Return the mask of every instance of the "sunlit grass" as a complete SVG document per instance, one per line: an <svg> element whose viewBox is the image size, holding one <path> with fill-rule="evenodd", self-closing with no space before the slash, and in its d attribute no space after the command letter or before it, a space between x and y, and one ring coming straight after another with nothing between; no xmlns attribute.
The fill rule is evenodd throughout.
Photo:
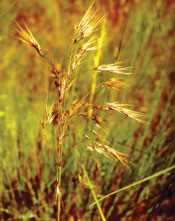
<svg viewBox="0 0 175 221"><path fill-rule="evenodd" d="M79 50L75 50L72 57L68 76L63 76L63 81L72 76L72 70L76 70L73 75L75 81L68 82L71 89L65 96L60 90L60 104L65 98L67 110L65 117L69 116L69 126L64 138L64 143L61 194L62 198L61 211L61 220L98 220L100 216L98 208L94 207L89 209L89 205L94 201L94 195L98 199L103 196L128 187L126 191L121 191L119 195L111 195L99 204L106 220L113 220L149 217L149 212L155 207L152 218L162 220L171 219L173 215L164 211L160 215L158 210L173 204L171 197L167 197L163 193L167 186L173 194L173 169L171 174L163 174L160 183L158 176L148 182L141 183L143 177L151 178L164 169L174 165L174 100L174 76L173 49L174 45L173 4L157 0L154 6L147 2L138 1L132 4L128 1L121 1L120 6L114 1L101 3L99 11L94 10L83 18L83 24L90 24L91 28L87 28L84 37L80 26L73 41L81 43L83 37L88 40ZM68 50L75 23L81 20L89 4L81 1L58 3L45 1L37 3L33 0L26 3L19 1L12 2L8 0L0 4L1 13L0 40L0 62L0 152L1 166L0 197L1 201L0 210L1 220L19 219L28 220L33 217L34 220L56 220L56 193L57 165L55 161L56 130L58 107L55 103L57 96L57 90L54 85L54 81L59 75L61 69L65 71L68 63ZM98 37L90 38L89 33L100 35L99 25L104 26L98 12L106 15L105 35L104 44L98 46ZM133 164L130 171L113 159L113 155L119 153L123 153L124 159ZM16 28L21 32L23 41L36 50L34 50L11 36L19 37ZM137 122L127 117L129 113L132 118L149 121L150 125ZM92 119L85 121L85 111L89 116L92 114ZM96 25L91 20L87 23L87 16L95 19ZM137 212L141 205L146 213ZM146 113L146 119L139 115L140 112ZM94 57L97 57L97 65L94 65ZM160 204L155 204L159 199L163 199ZM81 167L83 163L87 176ZM44 63L43 57L48 52ZM100 111L100 117L97 109L105 109ZM76 153L78 148L80 158ZM21 26L18 28L15 21ZM37 50L42 55L37 55ZM91 98L86 96L91 93ZM55 65L49 62L53 60ZM90 108L91 113L87 112ZM132 67L127 69L123 67Z"/></svg>

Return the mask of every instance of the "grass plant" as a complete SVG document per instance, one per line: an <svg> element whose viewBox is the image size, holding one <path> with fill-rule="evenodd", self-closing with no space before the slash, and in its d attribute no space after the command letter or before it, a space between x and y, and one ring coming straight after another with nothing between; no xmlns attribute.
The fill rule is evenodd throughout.
<svg viewBox="0 0 175 221"><path fill-rule="evenodd" d="M95 88L99 86L95 84L98 72L104 72L117 74L131 74L125 71L128 69L115 64L100 65L100 60L103 41L105 33L105 19L104 22L100 37L96 36L96 32L103 20L99 10L94 2L89 7L79 24L75 26L73 39L70 48L70 53L68 59L68 67L63 70L56 69L54 64L43 51L41 47L29 29L26 24L24 29L17 23L20 37L17 38L35 49L42 59L43 58L49 65L52 78L53 77L58 96L57 101L58 109L55 114L53 109L46 116L46 120L42 124L43 128L47 125L52 123L55 117L57 117L57 144L55 153L56 153L55 157L58 168L56 185L57 192L56 190L58 205L58 211L57 220L60 221L61 203L61 176L63 163L62 160L62 152L64 151L63 140L69 124L70 118L75 117L81 114L87 120L88 115L98 127L103 127L98 119L100 115L92 111L95 110L97 112L103 111L117 111L127 116L135 119L141 122L140 118L141 114L126 108L127 104L119 104L118 102L106 103L100 106L93 103L93 99L95 94ZM78 68L83 62L85 57L89 52L97 49L97 53L94 59L93 76L91 93L87 95L86 94L81 97L76 98L70 106L66 105L68 103L65 99L65 93L71 94L71 88L73 83L75 83L74 76ZM93 144L90 146L86 146L87 150L96 151L111 159L120 161L123 165L128 166L127 155L123 154L102 142L98 142L87 135L84 137ZM105 219L99 204L97 204L102 220L106 220ZM98 132L94 131L98 139L101 135ZM92 193L96 201L97 199L91 186ZM83 171L85 172L86 178L88 176L83 165ZM88 97L90 97L90 103L87 102ZM119 86L123 83L119 82ZM89 178L88 179L88 183L90 183Z"/></svg>
<svg viewBox="0 0 175 221"><path fill-rule="evenodd" d="M140 219L160 220L173 219L174 179L174 131L173 127L174 119L174 65L172 59L174 43L174 34L173 23L170 15L174 15L172 8L174 3L168 4L159 0L152 6L151 1L145 2L137 1L132 4L128 0L119 2L111 0L107 3L101 0L93 2L86 11L83 1L54 1L49 3L45 0L38 3L32 0L24 5L22 1L13 1L8 0L1 3L0 24L0 45L1 49L0 86L0 155L1 159L0 204L0 220L7 220L110 220L135 220ZM74 25L81 15L82 18L78 24ZM145 119L144 113L148 113L149 119ZM96 206L88 207L95 201ZM25 48L22 43L26 43L29 47ZM167 39L166 49L163 43ZM18 41L7 34L12 34Z"/></svg>

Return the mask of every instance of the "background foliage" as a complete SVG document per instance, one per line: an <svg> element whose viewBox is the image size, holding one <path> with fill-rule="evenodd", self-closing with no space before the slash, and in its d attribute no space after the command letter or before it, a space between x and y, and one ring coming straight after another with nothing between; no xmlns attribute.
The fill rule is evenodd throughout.
<svg viewBox="0 0 175 221"><path fill-rule="evenodd" d="M84 163L96 194L100 196L107 194L171 166L175 163L175 71L174 53L175 47L175 2L171 0L164 1L158 0L151 0L145 1L135 0L99 0L100 10L107 17L105 43L103 48L101 62L110 63L121 60L124 65L133 67L134 75L128 76L122 79L129 85L124 90L112 91L98 90L95 99L101 102L107 98L112 101L128 102L134 104L137 111L146 112L150 125L140 124L119 114L106 115L107 121L105 128L105 137L115 149L127 154L135 167L130 171L118 163L112 162L101 155L89 153L83 146L86 141L83 134L89 132L89 127L78 118L71 121L69 131L65 138L63 157L62 188L62 220L101 220L96 206L89 208L93 199L83 172L80 165ZM54 123L43 131L41 124L41 119L44 115L46 106L53 104L56 98L52 80L46 65L32 48L26 46L11 36L16 34L15 20L20 24L26 23L40 44L49 55L58 65L66 65L68 51L72 36L74 25L79 22L89 5L91 1L73 0L64 0L42 1L2 0L0 6L0 146L0 178L0 214L1 220L54 220L56 216L55 190L56 168L54 153L55 142L55 128ZM101 202L102 209L107 220L174 220L175 181L174 170L168 173L112 196ZM76 78L76 84L70 95L70 102L74 101L79 94L91 91L92 79L92 73L88 68L93 65L93 52L81 67ZM80 159L76 153L77 147L81 156Z"/></svg>

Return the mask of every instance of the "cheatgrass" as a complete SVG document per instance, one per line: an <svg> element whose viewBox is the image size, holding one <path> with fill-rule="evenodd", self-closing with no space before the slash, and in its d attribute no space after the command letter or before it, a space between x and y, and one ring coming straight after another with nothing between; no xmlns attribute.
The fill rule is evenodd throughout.
<svg viewBox="0 0 175 221"><path fill-rule="evenodd" d="M120 59L111 62L112 53L108 52L106 57L104 52L107 44L106 40L112 35L106 24L109 21L97 4L93 2L85 13L81 20L74 28L71 42L68 37L65 41L69 41L69 50L65 50L65 57L60 57L56 60L47 47L50 40L54 54L57 49L56 32L51 32L41 40L42 30L38 30L36 25L33 32L28 22L17 19L14 37L31 47L27 49L22 46L24 55L29 50L30 56L21 56L19 60L14 56L10 56L14 63L18 62L18 67L14 65L9 66L9 70L20 73L13 75L9 73L7 92L2 90L0 115L4 128L1 132L3 138L1 145L7 147L0 152L3 157L2 171L3 181L1 185L5 190L2 195L2 219L15 219L54 220L56 216L58 220L99 220L110 220L122 217L129 220L133 215L127 212L135 211L132 214L137 214L137 208L144 208L147 214L151 213L151 217L161 204L161 199L166 199L166 195L158 192L152 193L151 186L155 188L158 177L174 169L173 160L170 154L173 149L173 132L171 128L172 121L171 110L173 99L173 87L171 81L167 80L170 85L168 99L160 89L160 80L155 77L142 79L143 72L148 73L150 68L155 71L153 60L146 62L152 52L143 52L153 35L150 28L146 28L144 41L142 41L142 7L138 10L133 25L131 18L124 27L133 26L133 35L127 30L122 36L129 36L128 41L123 38L119 49L120 53L115 57ZM170 182L162 181L162 191L172 185L173 177ZM150 126L144 112L153 118ZM131 60L130 65L125 61L127 53ZM139 199L147 198L149 191L150 196L146 202L142 200L140 205ZM2 67L6 67L9 59L5 60ZM162 71L160 75L164 81L165 73ZM132 50L127 48L129 44L133 46ZM88 208L95 201L96 206ZM154 90L154 94L149 92L150 88ZM121 59L123 51L125 59ZM153 95L157 99L154 103ZM122 27L120 32L125 32ZM14 44L19 44L13 39ZM11 95L7 98L6 93ZM20 85L15 84L16 80ZM8 58L8 54L3 55ZM64 43L60 47L64 47Z"/></svg>

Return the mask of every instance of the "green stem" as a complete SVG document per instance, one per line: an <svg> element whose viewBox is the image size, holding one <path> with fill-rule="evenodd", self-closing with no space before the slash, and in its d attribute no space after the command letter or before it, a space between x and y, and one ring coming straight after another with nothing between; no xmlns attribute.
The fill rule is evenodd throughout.
<svg viewBox="0 0 175 221"><path fill-rule="evenodd" d="M83 164L82 167L82 168L86 178L89 186L91 190L92 194L97 205L97 207L101 216L102 220L105 221L106 221L105 217L99 203L96 195L90 180L87 173L85 168Z"/></svg>
<svg viewBox="0 0 175 221"><path fill-rule="evenodd" d="M150 176L138 181L131 184L122 188L112 192L102 197L90 205L90 207L96 204L112 195L113 195L125 190L137 185L150 180L164 174L165 173L169 172L170 170L175 169L175 165L172 166L166 169L160 171Z"/></svg>
<svg viewBox="0 0 175 221"><path fill-rule="evenodd" d="M60 191L56 194L58 194L58 200L57 207L58 205L57 212L57 221L60 221L61 205L61 194L60 190L61 184L61 172L62 168L63 167L59 166L58 177L58 181L59 179L58 183L58 187L56 188L60 188L58 190Z"/></svg>
<svg viewBox="0 0 175 221"><path fill-rule="evenodd" d="M106 18L105 20L104 18L102 28L101 30L101 34L99 38L98 39L97 52L94 58L94 67L97 68L99 66L102 50L103 43L105 35L105 30ZM96 85L97 73L99 72L95 71L94 72L92 76L92 85L90 99L90 104L92 104L95 93ZM89 113L88 114L89 118L90 118L93 112L93 108L89 109Z"/></svg>
<svg viewBox="0 0 175 221"><path fill-rule="evenodd" d="M63 132L64 128L62 124L59 124L62 122L62 118L61 116L60 122L58 124L58 133L60 137L58 137L58 156L57 161L58 165L57 178L58 179L57 182L58 182L57 185L57 194L58 198L57 207L57 221L60 221L61 207L61 180L62 164L62 142ZM62 104L59 103L60 111L62 117Z"/></svg>

